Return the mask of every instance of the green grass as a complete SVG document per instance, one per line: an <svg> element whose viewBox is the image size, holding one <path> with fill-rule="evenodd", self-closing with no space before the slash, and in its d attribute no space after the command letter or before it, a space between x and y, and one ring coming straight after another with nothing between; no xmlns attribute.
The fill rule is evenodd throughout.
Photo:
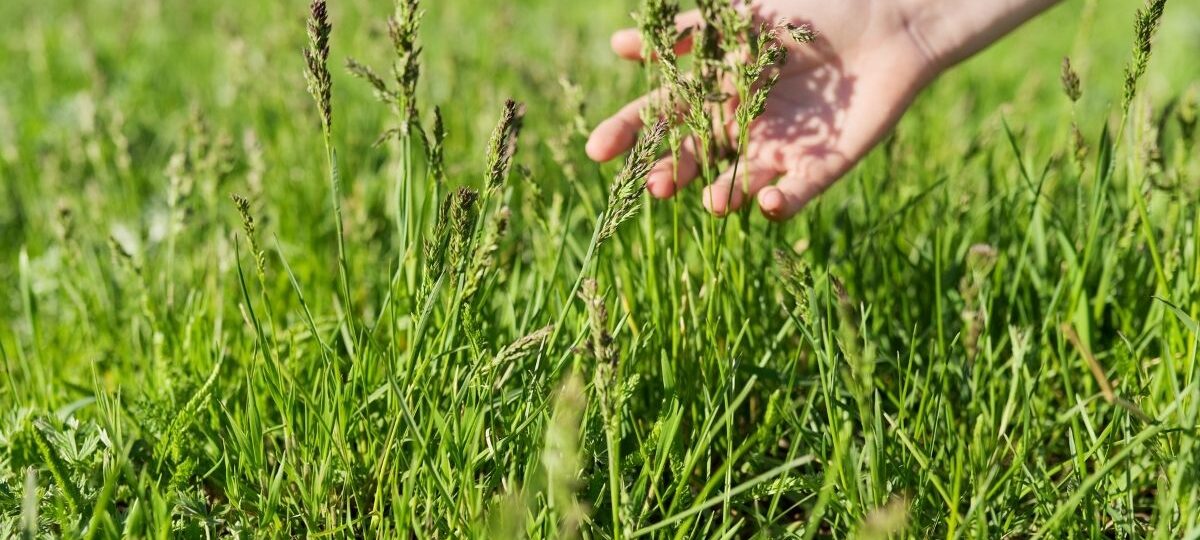
<svg viewBox="0 0 1200 540"><path fill-rule="evenodd" d="M382 68L393 58L382 18L392 10L388 0L344 0L333 3L333 163L328 163L321 124L304 82L305 2L136 2L0 2L0 7L0 284L0 537L520 537L1199 538L1200 148L1180 135L1181 102L1199 80L1200 9L1184 1L1171 3L1129 119L1122 123L1123 67L1129 59L1137 1L1067 2L929 87L891 136L835 188L787 225L771 225L756 215L715 227L693 188L674 202L648 204L612 238L597 244L594 232L621 164L597 166L583 157L581 129L640 91L642 70L609 57L606 35L627 22L632 2L427 0L418 111L428 127L436 104L446 118L446 184L426 180L421 142L371 145L396 117L341 66L348 55ZM509 96L526 104L513 173L474 204L479 217L445 233L450 269L431 274L425 255L440 200L459 186L485 188L488 138ZM1083 99L1073 107L1058 86L1060 59L1069 53L1083 80ZM331 209L331 167L340 176L341 239ZM246 196L254 227L249 235L230 193ZM1080 127L1088 154L1075 161L1071 122Z"/></svg>

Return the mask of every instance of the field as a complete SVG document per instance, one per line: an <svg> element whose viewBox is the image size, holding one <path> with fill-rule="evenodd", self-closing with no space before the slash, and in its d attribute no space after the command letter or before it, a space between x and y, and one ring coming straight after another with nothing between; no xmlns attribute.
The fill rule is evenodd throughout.
<svg viewBox="0 0 1200 540"><path fill-rule="evenodd" d="M665 538L1200 538L1200 148L1194 132L1200 90L1200 4L1169 1L1148 58L1134 31L1142 0L1069 0L930 85L891 134L836 186L787 223L772 223L751 207L720 220L704 211L698 182L670 201L655 201L641 191L636 158L595 165L583 151L594 123L653 84L655 69L621 61L609 49L610 32L630 25L638 2L425 0L420 24L387 26L393 0L330 0L329 80L322 69L324 31L306 1L18 0L0 6L0 354L0 537ZM1064 55L1080 80L1077 103L1062 88ZM386 87L374 90L363 66L374 66Z"/></svg>

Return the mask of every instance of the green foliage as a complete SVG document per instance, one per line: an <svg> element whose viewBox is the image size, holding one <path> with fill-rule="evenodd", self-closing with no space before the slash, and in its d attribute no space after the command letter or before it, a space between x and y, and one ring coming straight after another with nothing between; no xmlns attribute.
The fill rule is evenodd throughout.
<svg viewBox="0 0 1200 540"><path fill-rule="evenodd" d="M748 212L717 225L690 187L672 203L646 204L643 179L654 158L694 135L704 144L706 180L735 164L739 143L711 130L714 111L737 100L736 123L744 128L761 112L781 38L810 43L819 27L755 27L724 1L702 0L705 29L676 29L677 2L645 0L635 19L660 63L620 68L603 49L610 30L630 23L626 5L472 0L314 3L142 2L0 2L0 59L0 282L9 284L0 302L0 538L369 537L694 538L1194 538L1200 531L1200 346L1200 161L1195 139L1198 69L1185 42L1198 9L1182 3L1128 1L1064 6L931 86L881 147L791 224L770 224ZM637 92L662 85L646 131L625 163L596 166L581 151L586 125ZM692 33L696 54L683 60L672 51L683 31ZM1135 47L1126 71L1107 59L1128 56L1131 20ZM745 65L719 60L744 46Z"/></svg>

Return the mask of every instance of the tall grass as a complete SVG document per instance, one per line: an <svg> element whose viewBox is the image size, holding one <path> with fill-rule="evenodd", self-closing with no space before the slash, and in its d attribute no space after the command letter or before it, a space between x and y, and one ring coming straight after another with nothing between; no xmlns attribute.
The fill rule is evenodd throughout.
<svg viewBox="0 0 1200 540"><path fill-rule="evenodd" d="M746 212L718 221L704 213L697 189L673 203L648 205L642 183L653 160L692 137L703 147L702 184L735 167L787 39L810 40L812 28L754 26L723 2L701 1L713 29L700 53L714 56L752 43L746 65L692 64L673 57L675 2L645 1L634 18L661 62L622 71L582 46L624 21L620 8L547 2L500 8L481 1L396 2L389 17L375 4L315 0L303 11L285 4L92 5L58 2L1 5L0 18L21 23L0 50L17 61L0 63L1 280L11 285L0 307L0 537L72 537L887 538L892 537L1193 538L1200 534L1197 349L1200 336L1200 168L1194 136L1198 72L1177 40L1199 13L1189 5L1107 3L1071 37L1077 6L1068 3L1025 34L933 85L893 134L837 187L789 225L768 224ZM585 119L640 86L669 88L629 157L616 165L592 165L580 151ZM709 95L722 75L738 83L733 138L711 129L719 109ZM1133 53L1124 72L1101 60L1111 54L1133 19ZM356 85L329 65L343 60Z"/></svg>

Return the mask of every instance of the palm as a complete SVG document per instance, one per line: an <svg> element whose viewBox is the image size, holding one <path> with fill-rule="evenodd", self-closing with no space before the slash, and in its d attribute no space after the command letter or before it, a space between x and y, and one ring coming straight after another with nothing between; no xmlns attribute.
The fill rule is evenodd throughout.
<svg viewBox="0 0 1200 540"><path fill-rule="evenodd" d="M789 59L780 73L781 79L769 97L764 115L751 124L747 146L736 170L725 171L705 191L704 204L718 216L739 208L747 197L756 196L762 212L771 219L787 219L800 210L806 203L838 179L892 127L926 77L927 56L906 30L905 21L889 3L866 0L831 2L823 0L765 0L749 3L755 21L771 23L782 21L812 26L818 33L817 42L803 45L789 42ZM644 100L634 102L597 127L588 143L588 155L601 161L613 158L630 147L640 126L638 113ZM678 161L665 160L656 165L646 181L649 191L658 198L670 197L699 174L693 147L686 145ZM614 34L613 48L621 56L638 59L642 44L633 30ZM700 21L695 12L681 15L680 26L691 26Z"/></svg>

